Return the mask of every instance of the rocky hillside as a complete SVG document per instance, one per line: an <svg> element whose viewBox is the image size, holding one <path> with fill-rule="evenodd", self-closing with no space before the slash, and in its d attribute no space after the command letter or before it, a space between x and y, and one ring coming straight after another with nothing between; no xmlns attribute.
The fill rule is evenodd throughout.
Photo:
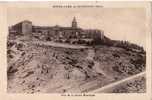
<svg viewBox="0 0 152 100"><path fill-rule="evenodd" d="M13 41L8 41L8 49L7 53L8 59L8 67L7 71L8 77L8 92L15 93L35 93L39 92L44 93L56 93L73 92L75 93L90 92L93 90L103 87L107 85L124 79L132 76L141 72L145 71L146 55L142 52L134 51L119 47L105 45L95 46L90 46L82 48L78 46L75 48L71 48L68 44L66 48L58 46L59 47L39 43L35 44L31 41L23 41L15 40ZM143 88L146 88L142 85L142 90L137 90L132 92L144 92ZM121 90L113 90L118 92ZM143 82L145 83L145 79Z"/></svg>

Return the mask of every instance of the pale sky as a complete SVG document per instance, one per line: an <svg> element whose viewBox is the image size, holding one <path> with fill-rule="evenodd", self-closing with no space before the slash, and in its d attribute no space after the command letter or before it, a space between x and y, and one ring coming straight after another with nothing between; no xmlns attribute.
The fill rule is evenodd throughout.
<svg viewBox="0 0 152 100"><path fill-rule="evenodd" d="M88 28L94 29L98 29L103 30L105 35L112 39L117 40L127 40L133 43L135 43L144 47L145 49L146 41L146 12L144 8L80 8L66 8L62 9L58 8L9 8L7 13L8 19L8 24L9 26L17 23L24 20L28 20L32 21L33 25L48 26L53 26L57 25L64 26L71 26L71 22L74 16L76 17L78 23L78 27L79 27L86 29L90 29Z"/></svg>

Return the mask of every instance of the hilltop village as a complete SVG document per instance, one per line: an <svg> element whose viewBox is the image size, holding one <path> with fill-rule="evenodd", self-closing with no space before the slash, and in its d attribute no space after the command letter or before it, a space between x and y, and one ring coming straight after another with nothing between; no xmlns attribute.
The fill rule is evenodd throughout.
<svg viewBox="0 0 152 100"><path fill-rule="evenodd" d="M31 37L39 40L48 41L60 42L64 43L79 44L87 43L96 42L96 43L100 41L104 38L104 32L100 30L96 29L83 29L78 27L78 24L75 17L74 16L72 23L71 22L71 27L62 27L58 25L54 26L38 26L32 25L32 22L27 20L25 20L10 27L9 30L10 35L13 34L23 35L27 35L31 36Z"/></svg>
<svg viewBox="0 0 152 100"><path fill-rule="evenodd" d="M146 53L143 48L135 44L125 41L112 40L104 35L104 31L96 29L83 29L79 27L75 17L73 20L70 27L62 27L58 25L54 26L37 26L33 25L31 21L26 20L16 24L9 27L9 33L7 41L7 81L7 91L10 93L86 93L95 91L99 89L99 93L103 92L106 93L145 93L146 89L146 80L145 76L146 62ZM111 85L111 87L106 90L101 89L108 86L106 85Z"/></svg>

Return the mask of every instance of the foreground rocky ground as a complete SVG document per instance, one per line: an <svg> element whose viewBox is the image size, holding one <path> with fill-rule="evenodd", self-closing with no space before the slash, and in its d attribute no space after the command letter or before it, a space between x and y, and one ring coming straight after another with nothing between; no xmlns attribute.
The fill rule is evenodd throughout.
<svg viewBox="0 0 152 100"><path fill-rule="evenodd" d="M113 83L135 75L144 71L145 71L146 55L140 52L127 50L123 48L116 47L103 45L99 46L79 47L73 47L66 45L66 47L54 46L49 45L44 43L39 43L16 41L8 41L8 67L7 71L8 77L8 92L15 93L58 93L71 92L75 93L90 92L97 89ZM141 78L137 78L136 80L132 80L125 84L121 84L117 86L112 88L109 92L121 93L125 92L137 92L141 93L145 92L145 78L144 76ZM137 84L141 84L137 86Z"/></svg>

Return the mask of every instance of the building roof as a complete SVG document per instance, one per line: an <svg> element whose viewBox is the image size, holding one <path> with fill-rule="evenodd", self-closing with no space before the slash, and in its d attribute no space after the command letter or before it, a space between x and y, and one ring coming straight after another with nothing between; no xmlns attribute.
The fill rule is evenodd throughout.
<svg viewBox="0 0 152 100"><path fill-rule="evenodd" d="M28 20L24 20L12 26L16 26L22 24L24 22L32 23L32 22Z"/></svg>
<svg viewBox="0 0 152 100"><path fill-rule="evenodd" d="M48 29L59 30L83 30L81 28L77 28L69 27L64 27L56 25L57 26L33 26L33 28L38 29L45 29L43 30L47 29L50 30Z"/></svg>

